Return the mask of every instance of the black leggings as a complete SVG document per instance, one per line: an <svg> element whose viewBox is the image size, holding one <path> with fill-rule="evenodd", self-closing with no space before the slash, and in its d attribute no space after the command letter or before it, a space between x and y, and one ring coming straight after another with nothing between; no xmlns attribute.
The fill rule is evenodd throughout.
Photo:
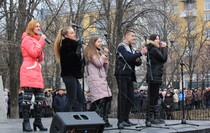
<svg viewBox="0 0 210 133"><path fill-rule="evenodd" d="M100 99L96 101L91 104L90 111L95 111L102 117L103 117L107 116L110 112L111 107L111 103L112 97L106 97L101 99Z"/></svg>

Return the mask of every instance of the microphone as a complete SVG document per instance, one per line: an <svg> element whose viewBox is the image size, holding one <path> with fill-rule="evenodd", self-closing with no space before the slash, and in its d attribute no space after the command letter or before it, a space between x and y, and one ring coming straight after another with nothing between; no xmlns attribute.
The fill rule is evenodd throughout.
<svg viewBox="0 0 210 133"><path fill-rule="evenodd" d="M49 42L48 38L46 38L45 41L46 42L49 44L50 44L50 40ZM42 32L38 33L40 34L40 36L44 33Z"/></svg>
<svg viewBox="0 0 210 133"><path fill-rule="evenodd" d="M104 33L104 36L107 40L108 38L108 34Z"/></svg>
<svg viewBox="0 0 210 133"><path fill-rule="evenodd" d="M144 36L145 42L147 42L147 36Z"/></svg>
<svg viewBox="0 0 210 133"><path fill-rule="evenodd" d="M82 28L82 27L76 24L72 23L72 27L78 28Z"/></svg>
<svg viewBox="0 0 210 133"><path fill-rule="evenodd" d="M102 45L103 51L104 54L104 49L107 47L103 46ZM108 54L111 55L113 54L108 50Z"/></svg>

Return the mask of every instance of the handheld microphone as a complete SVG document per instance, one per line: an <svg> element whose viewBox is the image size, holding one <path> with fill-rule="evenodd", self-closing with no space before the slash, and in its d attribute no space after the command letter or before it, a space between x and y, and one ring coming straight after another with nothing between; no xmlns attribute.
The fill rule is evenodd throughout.
<svg viewBox="0 0 210 133"><path fill-rule="evenodd" d="M46 42L49 44L50 44L50 40L49 42L48 38L46 38L45 41ZM40 36L44 33L40 32L40 34L39 32Z"/></svg>
<svg viewBox="0 0 210 133"><path fill-rule="evenodd" d="M105 33L104 36L107 40L108 38L108 34Z"/></svg>
<svg viewBox="0 0 210 133"><path fill-rule="evenodd" d="M72 23L72 27L78 28L82 28L82 27L76 24Z"/></svg>
<svg viewBox="0 0 210 133"><path fill-rule="evenodd" d="M144 36L145 42L147 42L147 36Z"/></svg>
<svg viewBox="0 0 210 133"><path fill-rule="evenodd" d="M103 52L106 47L104 46L102 46ZM113 54L108 50L108 54L111 55Z"/></svg>

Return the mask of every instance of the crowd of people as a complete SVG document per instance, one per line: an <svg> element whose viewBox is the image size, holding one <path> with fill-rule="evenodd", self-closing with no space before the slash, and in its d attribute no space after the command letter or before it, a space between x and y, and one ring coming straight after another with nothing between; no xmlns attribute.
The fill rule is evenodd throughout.
<svg viewBox="0 0 210 133"><path fill-rule="evenodd" d="M172 112L174 111L178 111L182 110L182 103L184 99L184 108L186 110L197 109L210 108L210 88L206 88L204 89L200 88L186 89L184 87L184 93L182 96L182 91L181 89L167 88L169 89L160 90L159 93L159 97L158 104L163 113L161 115L162 118L171 119L173 119ZM146 89L141 89L135 92L135 107L132 108L132 112L135 113L139 112L139 110L143 110L145 111L147 106L148 90Z"/></svg>

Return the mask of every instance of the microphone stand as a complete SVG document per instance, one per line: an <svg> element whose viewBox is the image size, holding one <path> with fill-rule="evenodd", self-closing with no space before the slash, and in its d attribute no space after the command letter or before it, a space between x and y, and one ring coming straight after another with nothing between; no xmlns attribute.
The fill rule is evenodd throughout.
<svg viewBox="0 0 210 133"><path fill-rule="evenodd" d="M184 103L185 102L184 95L184 91L183 86L184 86L183 71L183 66L185 66L185 65L182 59L181 60L180 64L181 68L181 73L182 87L182 118L181 123L169 124L165 124L165 126L170 126L182 124L196 126L200 126L196 124L187 123L185 118L185 114Z"/></svg>

